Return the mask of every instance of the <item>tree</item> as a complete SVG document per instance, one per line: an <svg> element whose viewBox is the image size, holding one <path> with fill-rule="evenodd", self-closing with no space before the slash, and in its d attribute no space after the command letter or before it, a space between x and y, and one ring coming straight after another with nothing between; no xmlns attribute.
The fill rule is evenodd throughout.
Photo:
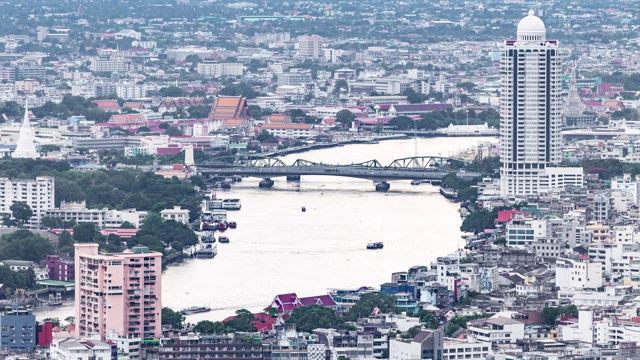
<svg viewBox="0 0 640 360"><path fill-rule="evenodd" d="M233 319L229 320L225 323L229 328L239 332L254 332L258 329L253 325L254 317L252 313L245 309L240 309L236 311L236 315Z"/></svg>
<svg viewBox="0 0 640 360"><path fill-rule="evenodd" d="M83 243L87 243L92 242L97 232L96 228L94 223L84 222L85 223L80 223L73 228L73 238L76 242Z"/></svg>
<svg viewBox="0 0 640 360"><path fill-rule="evenodd" d="M249 113L252 118L256 120L260 120L263 114L262 115L262 111L260 107L256 105L250 105L248 108Z"/></svg>
<svg viewBox="0 0 640 360"><path fill-rule="evenodd" d="M546 307L543 309L542 316L545 321L546 325L555 325L557 318L562 315L567 315L578 316L578 311L576 305L571 305L566 307Z"/></svg>
<svg viewBox="0 0 640 360"><path fill-rule="evenodd" d="M21 260L39 262L45 259L47 254L48 255L55 253L50 241L37 234L35 234L27 230L21 229L16 231L0 236L0 260L5 260L9 259L16 260Z"/></svg>
<svg viewBox="0 0 640 360"><path fill-rule="evenodd" d="M159 92L161 96L166 97L178 97L183 96L183 90L180 88L173 85L168 87L159 89Z"/></svg>
<svg viewBox="0 0 640 360"><path fill-rule="evenodd" d="M62 218L58 217L52 217L46 216L41 218L41 225L46 228L50 229L55 228L61 228L63 222Z"/></svg>
<svg viewBox="0 0 640 360"><path fill-rule="evenodd" d="M33 216L33 212L30 207L26 202L18 201L11 204L10 208L12 215L11 219L3 218L3 223L8 226L15 225L13 226L23 227L24 224L28 222L31 217Z"/></svg>
<svg viewBox="0 0 640 360"><path fill-rule="evenodd" d="M193 176L189 177L189 180L193 186L196 186L200 188L201 189L205 189L206 187L206 182L205 178L199 175L191 175Z"/></svg>
<svg viewBox="0 0 640 360"><path fill-rule="evenodd" d="M161 321L162 325L169 325L175 329L182 329L184 325L185 316L180 313L179 311L175 311L167 307L163 307L161 314Z"/></svg>
<svg viewBox="0 0 640 360"><path fill-rule="evenodd" d="M165 129L165 130L169 128L171 125L167 122L162 122L161 124L160 122L159 128L161 129Z"/></svg>
<svg viewBox="0 0 640 360"><path fill-rule="evenodd" d="M390 126L394 126L396 129L400 130L404 130L413 129L416 125L416 121L407 116L397 116L389 120L388 125Z"/></svg>
<svg viewBox="0 0 640 360"><path fill-rule="evenodd" d="M204 334L224 334L228 333L228 329L223 323L218 321L214 322L207 320L199 321L193 329L194 332Z"/></svg>
<svg viewBox="0 0 640 360"><path fill-rule="evenodd" d="M124 221L120 226L120 228L127 229L134 229L137 227L131 223L127 221Z"/></svg>
<svg viewBox="0 0 640 360"><path fill-rule="evenodd" d="M368 316L373 312L374 308L378 308L383 313L387 313L391 311L394 306L395 302L394 298L390 295L380 292L375 293L367 293L363 294L350 310L346 317L347 321L355 321L362 317Z"/></svg>
<svg viewBox="0 0 640 360"><path fill-rule="evenodd" d="M435 329L439 326L439 321L437 317L432 313L424 310L420 310L418 313L418 317L420 318L420 322L424 324L427 328L431 329Z"/></svg>
<svg viewBox="0 0 640 360"><path fill-rule="evenodd" d="M185 58L185 62L196 64L202 62L202 59L196 54L190 54Z"/></svg>
<svg viewBox="0 0 640 360"><path fill-rule="evenodd" d="M403 336L403 338L411 339L415 338L418 333L422 330L422 326L421 325L417 325L408 329Z"/></svg>
<svg viewBox="0 0 640 360"><path fill-rule="evenodd" d="M460 228L461 231L466 232L481 233L486 229L490 229L495 227L495 221L497 217L497 212L491 212L485 209L480 209L482 210L475 211L468 215L464 220Z"/></svg>
<svg viewBox="0 0 640 360"><path fill-rule="evenodd" d="M464 89L467 91L471 91L476 86L474 83L470 82L463 82L458 84L458 88Z"/></svg>
<svg viewBox="0 0 640 360"><path fill-rule="evenodd" d="M346 80L342 79L338 79L335 83L333 91L332 90L333 94L339 94L343 91L347 91L348 89L348 84Z"/></svg>
<svg viewBox="0 0 640 360"><path fill-rule="evenodd" d="M299 307L294 310L289 318L286 322L291 324L295 324L298 331L307 332L311 332L315 329L320 328L336 328L344 325L344 320L338 317L332 309L317 305L311 305L303 307Z"/></svg>
<svg viewBox="0 0 640 360"><path fill-rule="evenodd" d="M164 135L173 136L180 136L184 135L182 131L177 127L169 127L169 128L165 130Z"/></svg>
<svg viewBox="0 0 640 360"><path fill-rule="evenodd" d="M262 130L261 133L256 136L256 140L260 141L258 142L263 142L269 139L275 138L273 137L275 136L266 130Z"/></svg>
<svg viewBox="0 0 640 360"><path fill-rule="evenodd" d="M261 93L257 92L251 85L245 82L241 82L236 84L231 84L225 85L225 87L221 90L219 92L220 95L231 96L242 96L248 99L252 99L257 97L261 95Z"/></svg>
<svg viewBox="0 0 640 360"><path fill-rule="evenodd" d="M338 111L336 115L336 122L343 124L347 126L350 126L352 121L355 120L355 116L351 111L347 109L343 109L343 110Z"/></svg>
<svg viewBox="0 0 640 360"><path fill-rule="evenodd" d="M196 105L198 106L193 106L188 108L188 112L191 118L201 119L202 118L207 118L210 112L210 107L206 105Z"/></svg>
<svg viewBox="0 0 640 360"><path fill-rule="evenodd" d="M62 231L59 236L58 239L57 245L58 249L64 248L66 247L73 246L74 242L71 235L68 231Z"/></svg>

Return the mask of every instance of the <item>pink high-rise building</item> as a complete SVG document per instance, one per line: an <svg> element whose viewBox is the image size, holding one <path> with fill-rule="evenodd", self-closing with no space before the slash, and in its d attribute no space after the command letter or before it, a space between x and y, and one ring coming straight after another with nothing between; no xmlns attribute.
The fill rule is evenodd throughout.
<svg viewBox="0 0 640 360"><path fill-rule="evenodd" d="M140 245L122 253L113 254L99 253L97 244L75 244L75 282L76 336L81 337L96 333L100 334L102 341L112 330L121 336L145 339L158 339L161 334L161 265L162 253L150 252L148 248Z"/></svg>

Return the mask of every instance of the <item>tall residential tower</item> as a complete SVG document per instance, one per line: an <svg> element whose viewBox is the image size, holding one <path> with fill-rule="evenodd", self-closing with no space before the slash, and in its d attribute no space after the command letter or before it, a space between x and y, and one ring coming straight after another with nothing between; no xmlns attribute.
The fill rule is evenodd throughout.
<svg viewBox="0 0 640 360"><path fill-rule="evenodd" d="M500 137L501 175L501 192L504 197L519 197L535 195L542 191L570 186L582 186L582 168L556 167L562 160L561 148L562 142L561 128L562 122L561 75L561 67L558 41L546 39L546 31L544 23L532 11L518 23L517 40L506 40L504 46L501 64L501 87L500 108L501 122Z"/></svg>
<svg viewBox="0 0 640 360"><path fill-rule="evenodd" d="M162 253L152 252L146 247L138 245L122 253L114 254L99 253L99 244L84 243L75 246L75 286L76 336L85 337L95 333L100 334L101 340L105 340L107 335L113 332L121 337L147 339L159 339L161 335L161 269Z"/></svg>

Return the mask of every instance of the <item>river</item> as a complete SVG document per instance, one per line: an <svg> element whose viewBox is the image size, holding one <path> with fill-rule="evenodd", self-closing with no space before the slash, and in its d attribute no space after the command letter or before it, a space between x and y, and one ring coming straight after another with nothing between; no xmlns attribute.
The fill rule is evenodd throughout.
<svg viewBox="0 0 640 360"><path fill-rule="evenodd" d="M238 222L238 228L226 231L231 243L218 245L218 255L213 259L191 259L169 267L162 275L162 304L176 310L192 306L210 306L214 311L187 316L187 321L222 320L241 307L255 312L269 305L276 294L294 292L301 296L325 295L328 288L356 288L362 286L376 286L391 281L391 272L404 271L414 265L427 265L438 256L446 255L464 245L459 229L461 222L458 212L458 205L443 198L436 187L426 184L416 186L407 181L392 181L388 193L375 192L372 181L330 176L303 176L299 182L288 182L283 178L275 178L274 188L258 189L259 178L246 178L228 191L218 192L218 198L241 198L242 210L228 212L228 219ZM356 144L289 155L282 158L288 164L299 158L317 162L346 164L378 159L384 166L395 159L413 156L416 147L413 139L383 141L378 144ZM418 154L449 156L477 144L498 139L477 137L451 138L418 138ZM41 308L36 311L37 318L57 317L63 319L73 315L73 305L71 301L56 309ZM382 240L385 245L383 250L365 250L366 243ZM306 206L306 212L301 212L301 206Z"/></svg>

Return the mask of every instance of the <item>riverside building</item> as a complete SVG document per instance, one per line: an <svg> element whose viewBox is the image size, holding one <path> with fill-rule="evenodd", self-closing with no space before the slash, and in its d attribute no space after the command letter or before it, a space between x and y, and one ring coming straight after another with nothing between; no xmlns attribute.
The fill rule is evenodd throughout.
<svg viewBox="0 0 640 360"><path fill-rule="evenodd" d="M582 186L583 179L582 168L556 167L562 160L561 148L562 142L561 128L562 124L561 73L559 42L555 40L547 40L545 26L541 19L535 16L533 10L518 23L517 40L507 40L504 45L501 64L500 126L501 192L504 197L515 197L535 195L542 191L563 188L567 186Z"/></svg>
<svg viewBox="0 0 640 360"><path fill-rule="evenodd" d="M85 337L93 333L98 333L103 341L110 332L126 338L159 339L161 334L161 253L149 251L147 247L138 245L127 251L116 254L100 254L98 244L75 244L75 285L76 337Z"/></svg>

